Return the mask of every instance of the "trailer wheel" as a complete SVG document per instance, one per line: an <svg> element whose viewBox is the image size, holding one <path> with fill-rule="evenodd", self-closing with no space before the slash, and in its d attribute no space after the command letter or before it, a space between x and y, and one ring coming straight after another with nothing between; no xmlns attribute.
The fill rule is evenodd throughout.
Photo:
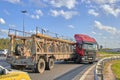
<svg viewBox="0 0 120 80"><path fill-rule="evenodd" d="M40 58L37 64L36 71L36 72L43 73L45 69L45 60L42 58Z"/></svg>
<svg viewBox="0 0 120 80"><path fill-rule="evenodd" d="M12 69L16 69L14 65L11 65L11 67Z"/></svg>
<svg viewBox="0 0 120 80"><path fill-rule="evenodd" d="M52 58L51 57L47 63L46 61L46 70L50 70L53 69L54 65L54 59Z"/></svg>
<svg viewBox="0 0 120 80"><path fill-rule="evenodd" d="M93 64L93 62L89 62L89 64Z"/></svg>

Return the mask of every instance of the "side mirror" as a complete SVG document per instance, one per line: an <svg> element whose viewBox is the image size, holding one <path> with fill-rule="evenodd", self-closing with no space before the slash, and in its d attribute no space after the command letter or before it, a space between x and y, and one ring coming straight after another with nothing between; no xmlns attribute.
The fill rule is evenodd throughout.
<svg viewBox="0 0 120 80"><path fill-rule="evenodd" d="M78 45L79 49L82 49L82 45L80 44Z"/></svg>

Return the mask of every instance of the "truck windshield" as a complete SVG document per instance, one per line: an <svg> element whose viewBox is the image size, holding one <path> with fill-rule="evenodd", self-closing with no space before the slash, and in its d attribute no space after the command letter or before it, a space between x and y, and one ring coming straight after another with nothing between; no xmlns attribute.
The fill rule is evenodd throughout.
<svg viewBox="0 0 120 80"><path fill-rule="evenodd" d="M92 44L90 43L85 43L84 45L83 43L83 48L89 50L97 50L97 44L93 43Z"/></svg>

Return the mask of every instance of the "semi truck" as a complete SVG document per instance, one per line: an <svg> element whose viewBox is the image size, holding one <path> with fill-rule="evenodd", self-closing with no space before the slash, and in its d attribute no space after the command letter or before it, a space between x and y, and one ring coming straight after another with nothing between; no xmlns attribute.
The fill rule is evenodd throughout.
<svg viewBox="0 0 120 80"><path fill-rule="evenodd" d="M87 35L83 34L75 34L75 36L74 36L76 41L76 45L75 50L76 55L77 59L76 57L76 62L80 63L78 62L84 62L82 61L92 63L97 60L97 55L98 45L95 39Z"/></svg>
<svg viewBox="0 0 120 80"><path fill-rule="evenodd" d="M7 60L6 58L7 62L11 65L11 68L20 69L26 69L28 68L34 71L35 72L43 73L46 70L51 70L54 66L54 61L64 60L65 61L73 61L79 63L84 61L87 62L92 63L95 61L97 50L97 44L96 40L86 35L81 34L77 34L74 36L76 41L72 41L64 39L59 37L55 34L55 36L49 36L51 35L46 34L44 30L42 28L41 33L39 28L36 28L36 33L29 33L13 29L9 29L9 31L8 36L10 37L10 41L9 46ZM53 33L51 34L53 35Z"/></svg>

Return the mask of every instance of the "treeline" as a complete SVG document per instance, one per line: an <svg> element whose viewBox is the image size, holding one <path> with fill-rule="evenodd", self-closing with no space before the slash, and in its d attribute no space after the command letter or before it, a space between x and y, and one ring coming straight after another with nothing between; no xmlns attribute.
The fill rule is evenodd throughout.
<svg viewBox="0 0 120 80"><path fill-rule="evenodd" d="M3 49L8 49L9 45L9 39L7 38L0 38L0 50Z"/></svg>

